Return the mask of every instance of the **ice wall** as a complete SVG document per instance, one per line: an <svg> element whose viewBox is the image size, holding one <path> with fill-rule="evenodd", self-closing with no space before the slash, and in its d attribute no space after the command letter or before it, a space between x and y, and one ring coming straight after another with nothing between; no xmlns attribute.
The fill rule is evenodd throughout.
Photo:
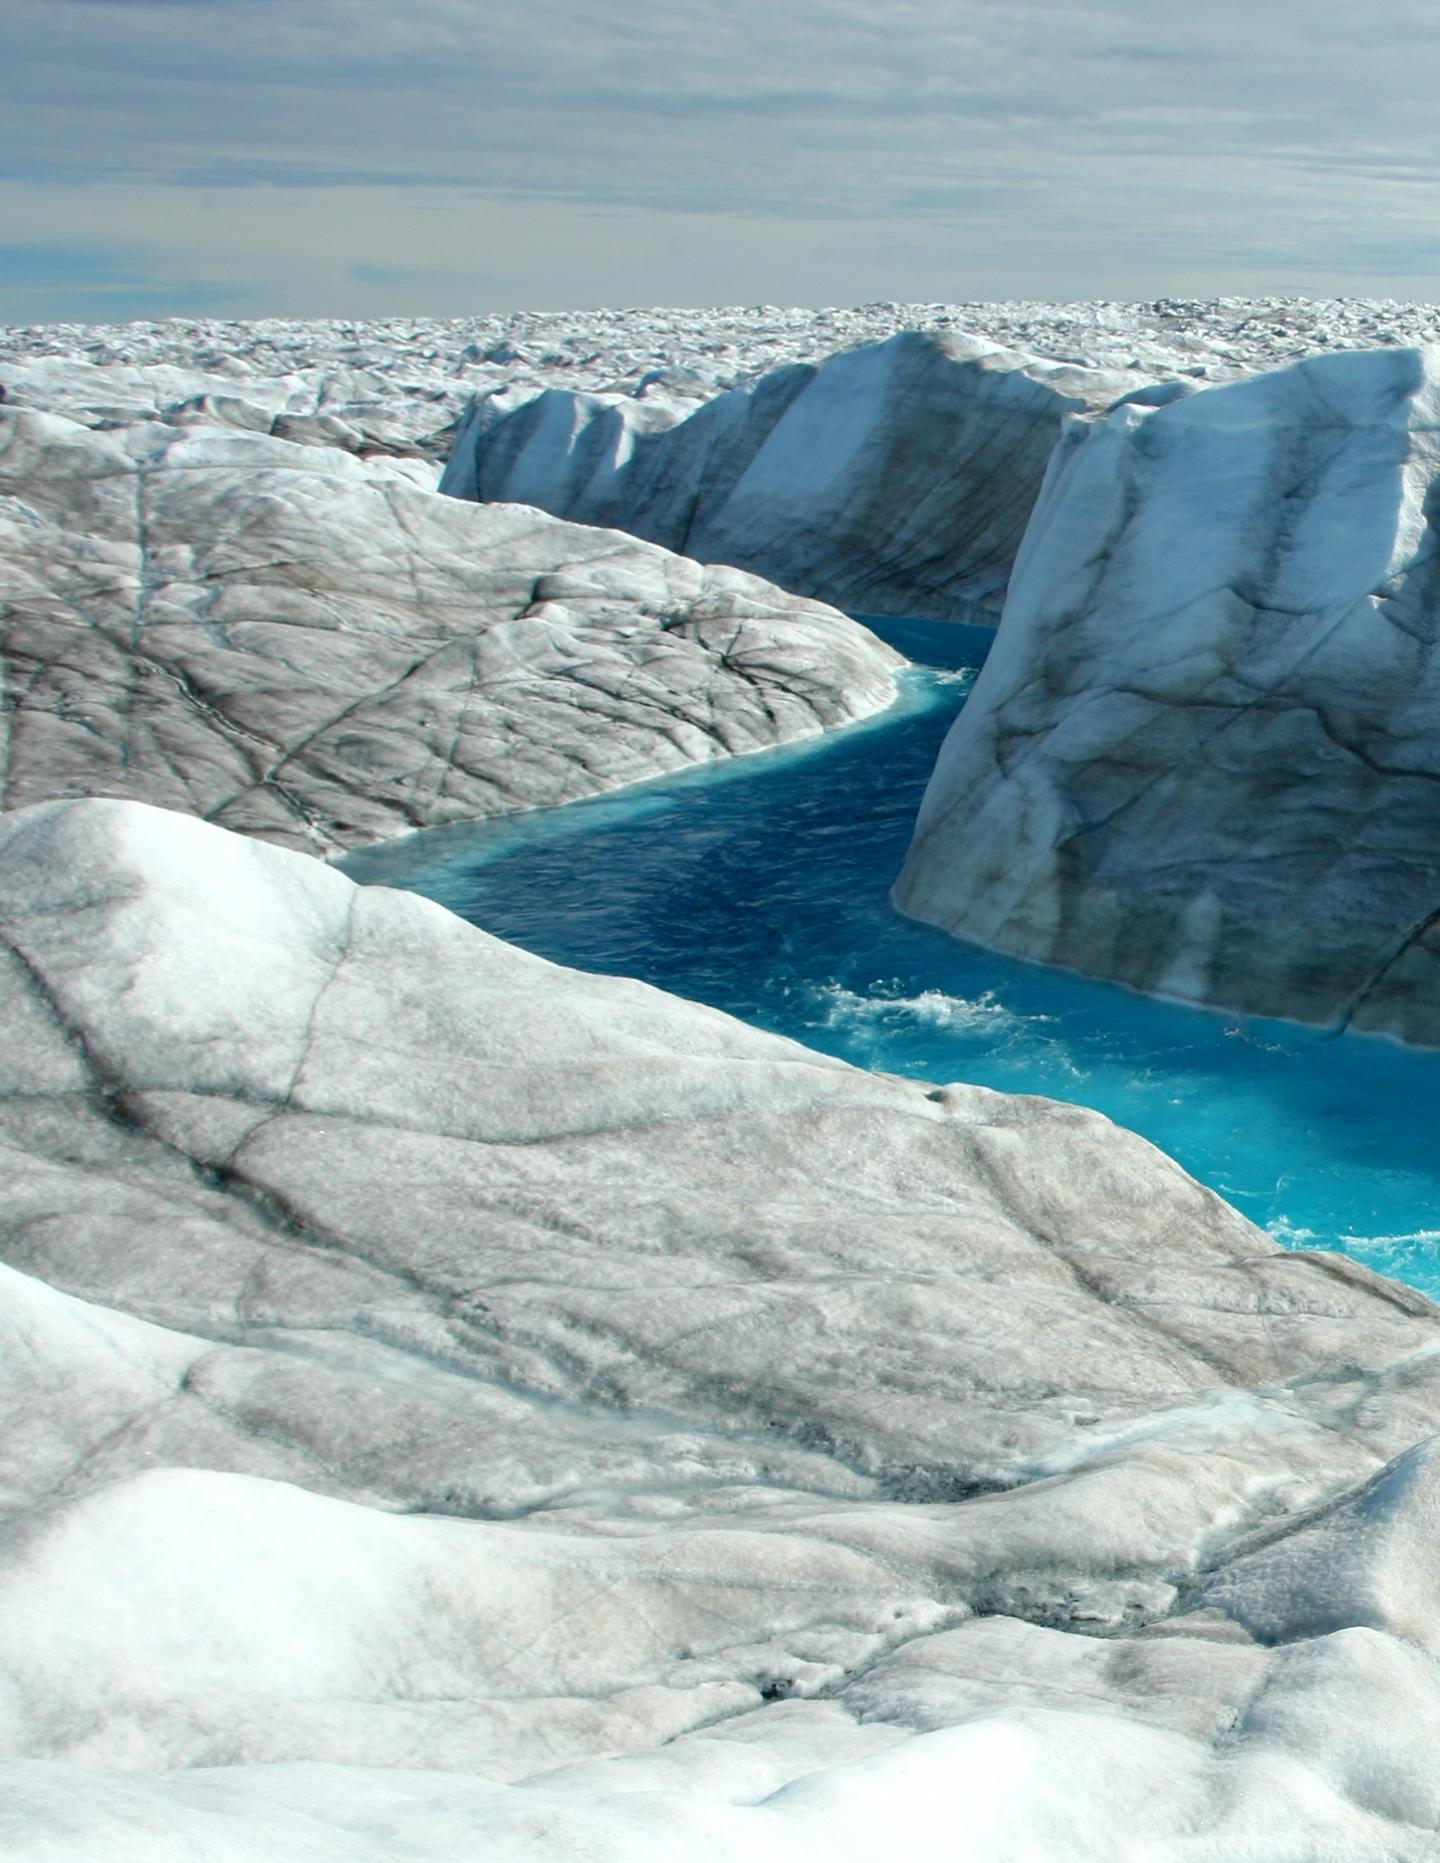
<svg viewBox="0 0 1440 1863"><path fill-rule="evenodd" d="M478 398L457 438L441 488L458 497L521 501L582 522L614 526L703 561L735 564L852 612L953 618L999 607L1023 532L1065 415L1105 408L1127 392L1146 392L1134 376L1025 357L954 332L908 332L813 363L794 363L695 407L659 392L603 396L554 388L534 396Z"/></svg>
<svg viewBox="0 0 1440 1863"><path fill-rule="evenodd" d="M1024 545L994 650L937 763L895 897L902 909L988 946L1195 1001L1440 1042L1440 734L1440 593L1434 524L1440 474L1440 351L1425 348L1325 357L1155 407L1124 406L1099 423L1073 424L1055 457Z"/></svg>

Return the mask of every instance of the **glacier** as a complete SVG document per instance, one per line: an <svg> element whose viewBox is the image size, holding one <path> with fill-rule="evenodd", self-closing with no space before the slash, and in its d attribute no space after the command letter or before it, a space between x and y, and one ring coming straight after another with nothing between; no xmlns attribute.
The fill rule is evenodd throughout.
<svg viewBox="0 0 1440 1863"><path fill-rule="evenodd" d="M5 814L0 815L0 1417L0 1848L19 1863L455 1857L764 1860L813 1848L856 1863L897 1846L920 1863L1279 1863L1434 1856L1440 1695L1433 1559L1440 1330L1428 1300L1339 1256L1281 1248L1144 1141L1075 1104L862 1071L638 982L556 968L403 891L354 885L329 858L419 827L525 810L838 728L892 703L897 657L815 594L529 505L439 496L434 481L463 424L579 498L646 480L657 506L762 440L684 546L771 550L778 572L884 605L1006 606L990 662L937 771L903 899L971 938L1024 921L1038 957L1102 967L1126 941L1081 933L1101 894L1064 877L1103 845L1132 878L1192 853L1213 879L1175 936L1138 906L1132 983L1211 1001L1244 986L1301 1012L1428 1040L1428 926L1374 968L1424 913L1427 675L1436 313L1426 306L1158 300L1152 304L605 313L377 324L195 323L0 331ZM965 481L926 512L884 485L911 447L940 463L958 433ZM1393 893L1317 856L1325 822L1400 871ZM1205 736L1195 717L1259 691L1248 725ZM1354 950L1344 991L1312 975Z"/></svg>

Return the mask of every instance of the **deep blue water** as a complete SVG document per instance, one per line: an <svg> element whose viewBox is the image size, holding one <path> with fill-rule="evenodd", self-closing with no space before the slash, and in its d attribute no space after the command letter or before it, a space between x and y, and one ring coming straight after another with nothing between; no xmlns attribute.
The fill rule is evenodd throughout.
<svg viewBox="0 0 1440 1863"><path fill-rule="evenodd" d="M505 822L422 834L350 857L343 865L355 878L411 887L503 937L569 966L638 976L863 1065L939 1083L958 1079L1078 1101L1139 1130L1284 1242L1341 1249L1440 1298L1440 1172L1431 1109L1440 1090L1440 1057L1384 1041L1190 1009L985 952L898 916L888 899L939 744L983 657L988 629L886 620L869 623L915 662L902 703L879 719L802 748L767 753Z"/></svg>

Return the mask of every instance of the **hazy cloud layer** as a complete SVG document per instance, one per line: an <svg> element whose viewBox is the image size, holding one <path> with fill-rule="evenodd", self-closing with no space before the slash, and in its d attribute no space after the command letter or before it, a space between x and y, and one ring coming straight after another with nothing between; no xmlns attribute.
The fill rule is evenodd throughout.
<svg viewBox="0 0 1440 1863"><path fill-rule="evenodd" d="M700 299L716 269L704 232L729 239L726 298L1150 295L1161 290L1345 290L1437 295L1435 54L1427 13L1409 0L1385 0L1365 18L1284 0L1128 0L1112 5L954 0L863 5L847 0L593 0L530 0L512 7L415 0L401 8L342 0L63 0L0 0L0 173L22 216L7 222L16 245L68 251L50 278L0 284L0 317L54 315L53 303L91 304L107 290L200 286L295 310L363 308L355 293L386 294L396 308L462 311L530 301L594 303L602 293L584 223L607 216L628 301ZM196 243L155 253L144 277L90 287L72 274L109 222L112 247L163 244L163 224L136 221L133 204L163 195L246 197L219 212L244 243L226 252L196 209ZM311 225L314 261L293 265L299 219ZM574 266L558 266L544 239L576 242ZM424 201L447 203L449 228L421 209ZM511 241L502 253L476 251L477 236ZM293 258L282 283L272 256L283 247Z"/></svg>

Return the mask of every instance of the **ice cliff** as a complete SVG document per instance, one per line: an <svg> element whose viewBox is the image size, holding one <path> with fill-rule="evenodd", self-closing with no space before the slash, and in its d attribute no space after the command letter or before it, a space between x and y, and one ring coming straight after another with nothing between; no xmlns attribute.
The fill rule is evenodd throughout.
<svg viewBox="0 0 1440 1863"><path fill-rule="evenodd" d="M580 522L615 526L706 562L736 564L852 612L950 618L999 607L1020 540L1065 415L1105 407L1138 387L1134 377L1018 355L957 332L909 331L811 363L793 363L696 406L662 392L604 396L561 389L478 396L457 437L441 489L463 499L524 501Z"/></svg>
<svg viewBox="0 0 1440 1863"><path fill-rule="evenodd" d="M1440 351L1424 348L1320 358L1153 408L1127 406L1098 421L1072 425L1054 458L1019 561L994 650L938 761L895 898L903 910L988 946L1191 1000L1440 1043L1440 740L1434 727L1440 700L1440 600L1434 519L1440 488Z"/></svg>

